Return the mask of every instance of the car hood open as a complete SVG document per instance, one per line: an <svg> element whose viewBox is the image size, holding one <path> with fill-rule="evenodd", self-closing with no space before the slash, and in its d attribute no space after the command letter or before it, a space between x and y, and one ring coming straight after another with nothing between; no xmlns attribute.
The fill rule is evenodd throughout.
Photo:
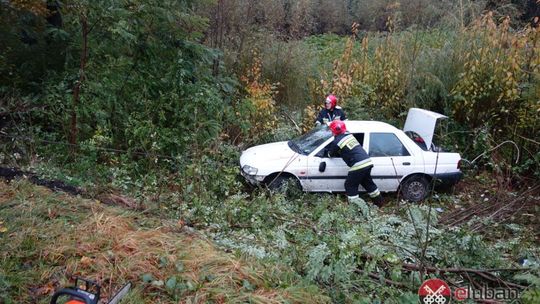
<svg viewBox="0 0 540 304"><path fill-rule="evenodd" d="M287 142L278 142L255 146L248 149L243 152L240 159L240 165L243 166L247 164L253 166L253 164L265 164L265 162L277 160L282 159L287 160L297 154L289 147Z"/></svg>
<svg viewBox="0 0 540 304"><path fill-rule="evenodd" d="M435 128L438 120L446 118L448 117L435 112L417 108L411 108L408 113L406 121L404 126L403 131L413 131L420 135L423 139L428 149L432 144Z"/></svg>

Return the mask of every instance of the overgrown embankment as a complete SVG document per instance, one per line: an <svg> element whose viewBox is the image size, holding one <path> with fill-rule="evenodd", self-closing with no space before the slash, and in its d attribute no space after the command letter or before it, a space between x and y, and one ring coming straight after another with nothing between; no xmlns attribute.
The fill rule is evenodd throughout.
<svg viewBox="0 0 540 304"><path fill-rule="evenodd" d="M0 303L48 303L51 294L56 288L68 284L67 279L70 275L77 275L94 279L101 283L105 299L126 280L135 283L135 288L123 303L164 303L193 302L242 303L246 302L265 303L302 302L324 303L329 301L317 287L304 283L298 276L275 264L264 265L223 252L195 232L184 227L184 223L165 220L150 215L116 207L103 205L97 201L73 197L63 193L54 193L44 188L32 185L25 181L14 181L8 184L0 181L0 286Z"/></svg>
<svg viewBox="0 0 540 304"><path fill-rule="evenodd" d="M64 283L67 275L75 273L97 279L110 289L126 280L137 282L136 299L158 299L163 303L180 297L194 300L221 299L219 294L228 294L227 302L243 301L253 295L268 296L261 302L316 302L320 301L368 303L383 300L389 303L417 303L416 291L424 279L431 277L443 278L454 287L487 285L496 288L513 288L519 291L524 303L535 303L538 295L538 223L534 217L539 188L535 186L521 192L510 192L487 175L465 180L453 195L436 194L421 205L411 205L386 196L390 204L381 210L365 205L349 205L341 196L296 193L290 190L288 196L269 193L263 189L255 189L247 194L235 180L236 171L225 163L216 171L217 160L207 158L204 163L196 164L176 180L172 180L146 202L144 211L106 206L95 201L67 196L14 180L10 185L2 184L1 216L3 236L1 245L8 249L3 256L2 288L12 297L50 292L52 288ZM263 262L266 267L238 260L213 248L204 237L228 251ZM186 232L195 228L203 237ZM219 174L222 183L215 184Z"/></svg>

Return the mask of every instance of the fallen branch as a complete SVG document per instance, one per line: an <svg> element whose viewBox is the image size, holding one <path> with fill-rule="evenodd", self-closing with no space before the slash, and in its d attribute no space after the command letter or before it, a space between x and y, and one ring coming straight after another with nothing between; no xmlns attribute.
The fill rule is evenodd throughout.
<svg viewBox="0 0 540 304"><path fill-rule="evenodd" d="M360 269L356 269L355 272L362 275L366 275L370 278L376 280L374 281L380 282L382 281L386 283L394 286L403 288L407 288L407 285L403 283L394 281L384 278L381 276L377 274L373 273L368 273Z"/></svg>
<svg viewBox="0 0 540 304"><path fill-rule="evenodd" d="M474 216L479 216L494 220L494 221L501 222L509 218L523 208L528 202L526 198L540 189L540 185L536 185L524 191L512 199L502 199L496 196L496 201L485 204L476 204L465 209L450 213L444 216L438 223L449 226L455 226L460 225L468 221ZM477 231L487 227L486 225L479 223L474 226L472 230Z"/></svg>
<svg viewBox="0 0 540 304"><path fill-rule="evenodd" d="M497 283L504 286L508 287L512 287L521 289L525 289L528 287L517 284L505 281L488 271L479 269L463 268L438 268L434 267L422 266L414 264L404 263L403 266L404 269L412 271L419 271L423 270L429 273L453 273L462 274L466 275L471 282L469 274L474 274L486 280ZM513 269L513 271L524 270L528 270L526 269Z"/></svg>
<svg viewBox="0 0 540 304"><path fill-rule="evenodd" d="M144 209L144 207L136 201L134 199L115 194L105 194L97 196L99 197L96 198L103 203L109 205L119 205L132 209L139 210Z"/></svg>
<svg viewBox="0 0 540 304"><path fill-rule="evenodd" d="M302 130L296 122L287 112L283 111L283 113L288 119L292 121L295 126L295 127L299 134L303 133L302 132Z"/></svg>
<svg viewBox="0 0 540 304"><path fill-rule="evenodd" d="M39 177L36 173L24 171L14 168L0 167L0 178L5 178L8 182L16 178L23 178L27 179L32 183L36 185L43 186L55 192L61 191L73 195L80 195L86 198L94 198L93 195L82 188L70 185L58 180L50 180ZM97 196L97 199L102 203L109 205L119 205L131 209L140 210L144 210L144 205L138 203L134 199L114 194L102 194Z"/></svg>
<svg viewBox="0 0 540 304"><path fill-rule="evenodd" d="M7 181L11 181L12 179L21 177L26 178L31 182L37 185L43 186L48 188L53 191L62 191L74 195L78 195L84 193L83 189L70 185L58 180L48 180L38 177L35 173L23 171L15 168L0 167L0 177L4 177Z"/></svg>

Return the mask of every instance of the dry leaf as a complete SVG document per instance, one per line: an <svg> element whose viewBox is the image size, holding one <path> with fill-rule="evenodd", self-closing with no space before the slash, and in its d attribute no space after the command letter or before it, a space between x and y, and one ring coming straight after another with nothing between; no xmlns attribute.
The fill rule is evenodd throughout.
<svg viewBox="0 0 540 304"><path fill-rule="evenodd" d="M84 266L88 266L92 264L93 260L94 259L84 256L83 256L80 261L80 264Z"/></svg>

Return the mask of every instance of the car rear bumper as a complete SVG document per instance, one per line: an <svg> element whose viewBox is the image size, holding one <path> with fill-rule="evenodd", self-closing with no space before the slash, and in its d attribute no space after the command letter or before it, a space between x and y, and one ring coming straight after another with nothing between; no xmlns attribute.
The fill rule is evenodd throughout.
<svg viewBox="0 0 540 304"><path fill-rule="evenodd" d="M462 178L464 173L460 172L452 172L450 173L443 173L437 174L432 176L436 182L436 185L444 187L447 187L452 186L459 182Z"/></svg>

